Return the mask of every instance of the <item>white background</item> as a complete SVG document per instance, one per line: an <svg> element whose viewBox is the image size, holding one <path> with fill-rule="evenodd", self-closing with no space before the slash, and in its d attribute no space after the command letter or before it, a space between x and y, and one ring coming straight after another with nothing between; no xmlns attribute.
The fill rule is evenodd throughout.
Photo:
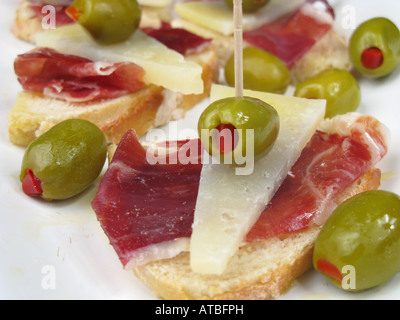
<svg viewBox="0 0 400 320"><path fill-rule="evenodd" d="M23 53L33 47L14 38L10 31L18 0L2 0L0 27L1 40L0 61L0 299L156 299L148 289L129 272L123 270L117 256L113 250L98 223L89 203L95 194L98 183L81 195L69 201L48 203L25 196L22 192L18 176L24 149L13 145L8 141L7 114L12 107L20 88L13 71L13 62L17 54ZM389 154L379 165L385 177L381 188L400 194L400 67L386 79L376 80L360 79L362 94L362 102L358 111L375 116L389 128L392 134ZM349 294L334 287L313 269L298 279L290 291L280 299L400 299L400 276L396 277L384 286L358 294ZM353 18L357 25L367 19L378 16L386 16L400 26L400 2L392 0L354 0L352 1L331 1L336 10L337 17L336 21L338 30L348 36L352 34L351 24ZM189 128L195 129L198 117L207 102L204 102L188 113L186 118L178 123L180 129ZM49 271L54 270L55 287L46 288Z"/></svg>

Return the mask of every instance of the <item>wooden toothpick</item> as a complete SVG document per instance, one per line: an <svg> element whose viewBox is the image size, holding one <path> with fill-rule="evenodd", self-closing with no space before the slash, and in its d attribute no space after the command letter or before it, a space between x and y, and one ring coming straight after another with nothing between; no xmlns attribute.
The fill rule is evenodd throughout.
<svg viewBox="0 0 400 320"><path fill-rule="evenodd" d="M234 41L235 43L234 48L235 84L235 91L236 97L243 97L243 29L242 18L243 14L242 9L242 0L233 0L234 7L233 5L234 23Z"/></svg>

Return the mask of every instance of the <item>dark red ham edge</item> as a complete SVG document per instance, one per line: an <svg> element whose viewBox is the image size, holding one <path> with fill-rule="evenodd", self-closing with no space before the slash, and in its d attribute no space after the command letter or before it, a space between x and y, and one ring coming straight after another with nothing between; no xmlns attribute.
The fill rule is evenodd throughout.
<svg viewBox="0 0 400 320"><path fill-rule="evenodd" d="M146 157L146 152L139 142L135 133L131 130L126 133L122 139L92 204L102 227L124 265L128 264L130 252L154 243L185 237L190 237L202 165L198 157L194 156L193 162L198 164L185 165L181 164L150 165ZM177 146L181 152L186 152L188 146L187 143L197 149L201 147L199 139L187 142L179 142Z"/></svg>
<svg viewBox="0 0 400 320"><path fill-rule="evenodd" d="M161 28L142 28L141 30L149 36L154 38L165 45L169 48L178 52L186 56L197 52L211 44L211 40L203 38L188 31L184 29L178 28L172 28L170 24L166 23L162 23Z"/></svg>
<svg viewBox="0 0 400 320"><path fill-rule="evenodd" d="M250 31L244 32L243 37L246 42L251 45L269 52L279 57L290 68L294 66L296 62L300 59L332 28L332 24L324 23L313 17L308 15L303 12L304 5L292 13L289 14L270 23L265 24L258 28ZM324 0L309 0L304 4L311 5L318 2L324 5L325 11L334 17L334 12L332 7Z"/></svg>
<svg viewBox="0 0 400 320"><path fill-rule="evenodd" d="M321 209L321 201L331 199L349 186L352 182L357 180L363 173L367 172L371 165L371 155L368 149L355 139L318 132L304 150L300 158L287 177L257 222L247 236L246 241L251 242L303 230L307 228Z"/></svg>
<svg viewBox="0 0 400 320"><path fill-rule="evenodd" d="M202 164L200 155L192 157L192 164L176 164L150 165L146 158L146 153L133 131L128 131L122 140L92 202L92 206L102 227L124 266L128 264L132 252L138 249L183 237L190 237ZM373 127L373 122L362 120L368 127L364 132L355 130L348 136L342 136L317 131L303 151L300 157L270 203L249 233L246 240L250 242L301 231L308 228L316 216L326 209L328 201L355 181L377 163L388 152L384 138ZM199 139L180 143L178 153L186 153L193 147L202 148ZM371 146L362 139L367 134L380 148L373 157L370 151Z"/></svg>
<svg viewBox="0 0 400 320"><path fill-rule="evenodd" d="M65 55L48 48L37 48L29 52L18 56L14 63L14 69L20 83L24 90L42 92L48 96L74 102L84 102L95 101L101 99L114 98L123 95L136 92L144 86L143 78L145 73L143 69L134 63L96 63L87 59L71 55Z"/></svg>
<svg viewBox="0 0 400 320"><path fill-rule="evenodd" d="M56 27L59 27L73 23L75 23L75 21L67 15L65 11L67 7L65 6L53 6L56 10L56 18L55 16ZM42 11L44 5L30 5L30 8L34 11L37 18L41 20L47 16L48 14L47 12L43 13Z"/></svg>

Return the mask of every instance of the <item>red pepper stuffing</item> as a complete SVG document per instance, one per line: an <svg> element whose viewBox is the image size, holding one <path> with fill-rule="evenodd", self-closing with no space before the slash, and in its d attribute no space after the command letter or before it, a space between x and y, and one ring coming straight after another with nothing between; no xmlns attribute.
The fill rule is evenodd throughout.
<svg viewBox="0 0 400 320"><path fill-rule="evenodd" d="M65 9L65 13L71 18L76 21L79 21L79 18L82 13L82 12L75 7L74 6L70 6Z"/></svg>
<svg viewBox="0 0 400 320"><path fill-rule="evenodd" d="M41 180L36 177L31 169L27 169L27 170L22 182L22 188L25 194L29 196L39 196L43 194L43 190L41 186Z"/></svg>
<svg viewBox="0 0 400 320"><path fill-rule="evenodd" d="M374 69L379 68L382 64L384 59L383 54L381 50L375 47L372 47L365 50L364 51L362 55L362 64L367 68Z"/></svg>
<svg viewBox="0 0 400 320"><path fill-rule="evenodd" d="M335 279L341 282L342 282L343 278L342 274L341 273L336 266L328 261L321 259L319 260L317 260L317 266L318 270Z"/></svg>
<svg viewBox="0 0 400 320"><path fill-rule="evenodd" d="M216 129L218 130L218 139L217 141L218 145L218 149L219 149L221 153L228 153L232 151L235 147L238 139L237 138L237 132L235 127L231 124L219 124Z"/></svg>

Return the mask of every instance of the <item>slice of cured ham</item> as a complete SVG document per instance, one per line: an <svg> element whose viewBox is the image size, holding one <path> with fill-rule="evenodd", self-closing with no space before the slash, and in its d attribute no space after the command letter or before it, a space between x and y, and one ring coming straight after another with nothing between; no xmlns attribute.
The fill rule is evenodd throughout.
<svg viewBox="0 0 400 320"><path fill-rule="evenodd" d="M142 68L132 63L116 63L94 62L90 60L76 56L61 54L53 50L45 48L37 48L27 53L20 55L16 58L14 65L15 72L24 90L42 92L48 96L72 102L87 102L102 99L113 98L130 93L136 92L142 88L144 84L143 80L144 72Z"/></svg>
<svg viewBox="0 0 400 320"><path fill-rule="evenodd" d="M333 10L326 1L318 0L307 0L299 9L292 13L270 23L265 24L258 28L250 31L244 32L243 37L246 42L250 45L258 47L277 56L285 62L288 67L292 67L307 51L331 29L334 21L334 15Z"/></svg>
<svg viewBox="0 0 400 320"><path fill-rule="evenodd" d="M160 28L146 28L140 29L149 36L154 38L159 41L165 45L169 48L180 53L185 56L191 54L195 53L200 51L211 44L211 40L204 38L189 32L187 30L180 28L173 28L167 23L163 23Z"/></svg>
<svg viewBox="0 0 400 320"><path fill-rule="evenodd" d="M321 39L332 28L334 20L334 11L327 0L271 0L268 4L255 12L243 15L243 36L246 45L258 47L272 53L282 59L290 68ZM174 25L183 25L195 31L197 25L204 29L204 34L208 34L208 30L213 31L218 39L220 35L231 36L234 30L232 14L232 10L222 1L198 1L180 2L175 5L175 9L182 18L188 22L178 20Z"/></svg>
<svg viewBox="0 0 400 320"><path fill-rule="evenodd" d="M92 205L105 232L124 266L128 268L155 260L171 257L188 248L183 237L190 237L201 169L198 161L202 159L195 155L190 164L179 164L150 165L146 157L146 152L140 144L134 132L130 131L123 138L108 170L102 181ZM321 216L331 205L331 199L377 163L387 152L386 133L381 124L371 117L357 114L338 117L331 121L324 122L326 132L317 131L290 172L273 199L247 236L247 241L256 241L279 235L301 231L316 222L320 223L326 218ZM170 152L175 160L179 157L173 152L186 154L188 149L199 144L199 140L194 140L189 144L180 144L179 150Z"/></svg>
<svg viewBox="0 0 400 320"><path fill-rule="evenodd" d="M308 228L313 222L322 225L332 211L333 199L383 158L387 151L387 147L384 128L375 119L365 116L357 117L353 113L345 117L338 118L333 121L324 122L331 128L336 127L333 133L317 131L303 152L301 157L292 169L276 194L246 237L246 241L250 242L276 236L297 232ZM345 131L340 132L339 128L344 126Z"/></svg>
<svg viewBox="0 0 400 320"><path fill-rule="evenodd" d="M107 54L103 54L104 48L93 51L95 60L79 56L81 44L73 42L67 51L74 47L78 48L71 54L63 53L47 47L48 43L25 54L19 55L15 61L14 66L16 74L24 90L41 92L45 95L54 98L77 103L83 103L95 101L102 99L109 99L136 92L143 87L149 74L153 74L155 80L154 84L163 84L176 82L176 77L171 77L172 63L175 72L180 72L189 78L185 85L190 86L198 80L203 84L201 77L201 67L194 63L190 63L190 69L196 68L196 78L194 82L190 71L182 67L181 61L183 57L178 52L185 54L196 53L209 45L210 41L190 33L182 29L173 29L165 23L161 29L144 29L151 37L142 34L138 36L142 41L134 42L120 46L118 51L112 53L117 55L111 62L105 62ZM148 72L129 58L128 48L133 51L135 56L139 57L139 63L144 61ZM156 59L152 60L153 56L162 61L162 65L157 66ZM63 34L60 27L57 32L62 32L57 39L63 39ZM171 65L168 65L168 59L172 54ZM168 73L168 78L162 76ZM163 72L162 67L168 69ZM174 60L179 59L179 64ZM89 45L85 41L83 45ZM72 38L64 35L67 39ZM174 50L169 50L166 46Z"/></svg>
<svg viewBox="0 0 400 320"><path fill-rule="evenodd" d="M163 164L151 165L154 160L141 145L133 131L128 131L122 139L92 204L100 223L125 267L131 261L144 263L153 258L148 257L155 249L155 256L162 258L168 258L172 255L177 254L173 249L160 250L155 244L168 242L170 248L178 244L178 250L183 250L178 239L190 237L202 165L199 158L194 154L192 164ZM194 140L179 146L176 156L180 152L186 153L187 148L191 146L200 147L200 140ZM172 162L166 159L167 163Z"/></svg>
<svg viewBox="0 0 400 320"><path fill-rule="evenodd" d="M202 94L204 91L204 83L202 79L202 66L188 59L179 53L166 47L166 46L154 38L148 36L139 29L126 41L112 45L106 46L98 44L82 26L78 24L69 25L39 33L35 37L37 46L45 48L50 48L60 53L82 57L94 61L104 61L112 63L129 62L133 63L143 68L145 72L144 78L145 84L153 84L170 90L179 92L183 94Z"/></svg>

